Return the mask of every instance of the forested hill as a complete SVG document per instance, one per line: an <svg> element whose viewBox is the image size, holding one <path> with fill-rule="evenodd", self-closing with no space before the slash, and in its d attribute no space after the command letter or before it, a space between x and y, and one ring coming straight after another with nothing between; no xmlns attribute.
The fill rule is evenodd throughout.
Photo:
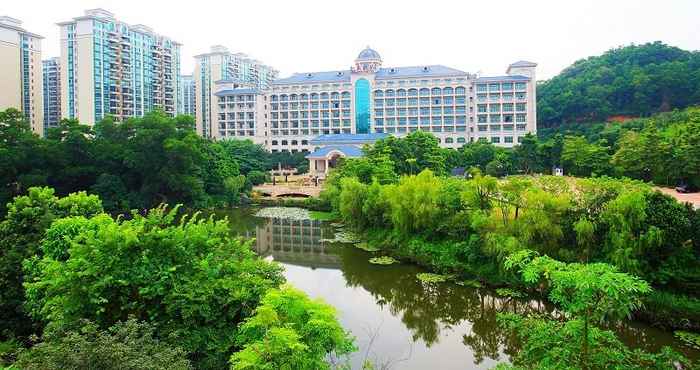
<svg viewBox="0 0 700 370"><path fill-rule="evenodd" d="M700 52L684 50L658 42L639 45L633 45L610 50L600 56L593 56L576 62L552 79L542 82L538 86L538 123L540 127L556 127L563 123L603 121L613 116L646 116L653 113L700 104Z"/></svg>

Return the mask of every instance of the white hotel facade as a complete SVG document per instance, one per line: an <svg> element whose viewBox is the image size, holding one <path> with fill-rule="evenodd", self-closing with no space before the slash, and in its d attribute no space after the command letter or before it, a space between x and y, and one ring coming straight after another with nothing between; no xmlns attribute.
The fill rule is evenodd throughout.
<svg viewBox="0 0 700 370"><path fill-rule="evenodd" d="M311 140L323 135L387 134L402 136L414 131L423 130L436 136L443 147L458 148L468 142L483 140L505 147L516 145L528 133L536 133L536 63L521 61L511 64L502 76L484 77L440 65L404 67L382 67L381 55L368 47L359 54L350 70L300 73L265 84L253 84L233 79L216 80L200 88L201 78L196 75L198 98L203 95L211 102L204 105L201 99L197 101L197 126L200 133L207 137L218 139L250 139L272 151L314 151L319 145ZM206 118L199 113L209 111Z"/></svg>

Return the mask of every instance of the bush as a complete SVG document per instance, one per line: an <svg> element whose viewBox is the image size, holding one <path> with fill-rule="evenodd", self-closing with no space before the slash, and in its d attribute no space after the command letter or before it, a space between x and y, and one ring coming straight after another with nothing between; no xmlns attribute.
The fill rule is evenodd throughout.
<svg viewBox="0 0 700 370"><path fill-rule="evenodd" d="M181 348L154 338L153 326L131 319L125 322L121 322L106 330L99 330L97 325L87 322L78 330L49 330L44 337L44 341L27 350L21 352L15 365L22 370L53 370L74 369L133 370L170 369L179 370L192 369L185 352Z"/></svg>
<svg viewBox="0 0 700 370"><path fill-rule="evenodd" d="M107 328L133 315L152 324L158 337L165 338L176 335L178 344L189 353L196 366L222 368L235 348L233 338L237 325L252 314L259 301L270 288L276 287L283 282L280 266L259 259L252 251L249 242L231 238L228 222L199 218L195 215L174 224L177 208L169 211L162 207L149 211L145 217L134 213L132 220L113 219L104 213L86 220L75 218L64 220L48 229L45 245L60 246L64 240L71 247L66 259L62 253L52 253L26 264L32 280L26 284L28 304L34 317L58 326L74 328L82 319L88 319L100 328ZM67 226L74 222L78 232Z"/></svg>
<svg viewBox="0 0 700 370"><path fill-rule="evenodd" d="M267 173L261 171L255 170L249 172L246 176L248 180L251 184L255 186L258 185L263 184L268 181L269 177Z"/></svg>

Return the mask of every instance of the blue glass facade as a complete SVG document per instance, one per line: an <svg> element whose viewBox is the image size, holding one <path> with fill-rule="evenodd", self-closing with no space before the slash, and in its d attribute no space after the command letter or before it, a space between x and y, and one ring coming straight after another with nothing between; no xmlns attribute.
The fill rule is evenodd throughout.
<svg viewBox="0 0 700 370"><path fill-rule="evenodd" d="M370 84L368 80L364 78L356 80L355 87L355 123L356 133L360 133L364 134L369 133L370 121Z"/></svg>

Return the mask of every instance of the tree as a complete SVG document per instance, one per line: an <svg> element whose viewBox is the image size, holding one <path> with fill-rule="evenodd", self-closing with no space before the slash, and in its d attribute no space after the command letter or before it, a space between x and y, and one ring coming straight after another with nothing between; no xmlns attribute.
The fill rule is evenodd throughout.
<svg viewBox="0 0 700 370"><path fill-rule="evenodd" d="M288 369L331 369L326 359L330 356L344 356L356 350L352 338L337 321L334 308L322 302L312 300L300 291L286 286L279 289L270 290L262 300L254 315L244 322L237 337L237 344L243 348L231 356L231 369L239 370Z"/></svg>
<svg viewBox="0 0 700 370"><path fill-rule="evenodd" d="M529 132L519 145L514 148L513 154L517 167L526 174L528 174L542 170L542 166L538 152L538 145L537 138Z"/></svg>
<svg viewBox="0 0 700 370"><path fill-rule="evenodd" d="M609 174L610 170L610 156L607 152L608 148L600 144L588 143L584 137L580 136L575 137L569 136L564 139L564 143L561 155L561 160L566 172L575 176L581 176L602 175Z"/></svg>
<svg viewBox="0 0 700 370"><path fill-rule="evenodd" d="M75 218L50 227L43 245L46 254L25 264L31 279L26 285L28 305L34 317L47 322L52 326L73 328L83 319L89 320L100 328L105 329L132 316L153 325L156 337L166 340L173 335L178 338L176 343L189 353L189 358L199 368L222 368L235 348L234 337L237 325L250 316L267 290L279 286L284 280L279 266L257 258L252 251L249 242L231 238L228 222L199 218L196 214L176 221L177 207L169 211L161 207L152 210L145 216L134 213L130 220L114 219L104 213L85 220ZM61 232L55 229L72 230L66 223L75 223L77 231ZM61 254L60 245L69 249ZM55 258L63 254L68 258Z"/></svg>
<svg viewBox="0 0 700 370"><path fill-rule="evenodd" d="M102 206L98 197L88 195L84 192L74 193L62 198L55 197L53 189L47 188L30 188L27 195L16 197L13 202L8 204L8 214L0 224L0 286L4 287L0 291L0 339L16 337L22 340L39 328L28 316L23 306L25 299L25 290L22 285L28 280L22 270L22 262L28 258L42 255L40 244L46 230L54 220L64 217L73 216L92 216L102 212Z"/></svg>
<svg viewBox="0 0 700 370"><path fill-rule="evenodd" d="M649 285L641 279L617 271L615 267L602 263L581 264L577 263L564 263L545 256L538 256L535 252L524 250L514 254L506 260L505 265L507 269L515 269L519 271L525 283L534 286L547 286L548 296L551 301L558 305L578 323L569 325L580 329L580 368L592 368L590 348L591 342L596 343L596 338L591 338L590 323L613 321L629 316L641 306L641 297L651 291Z"/></svg>
<svg viewBox="0 0 700 370"><path fill-rule="evenodd" d="M118 323L106 330L100 330L94 323L82 323L79 330L53 329L44 334L43 342L36 344L30 349L20 353L18 359L14 365L21 369L30 370L96 369L108 370L127 369L131 370L170 369L183 370L192 369L184 350L170 343L163 342L154 338L154 328L147 324L131 319Z"/></svg>

